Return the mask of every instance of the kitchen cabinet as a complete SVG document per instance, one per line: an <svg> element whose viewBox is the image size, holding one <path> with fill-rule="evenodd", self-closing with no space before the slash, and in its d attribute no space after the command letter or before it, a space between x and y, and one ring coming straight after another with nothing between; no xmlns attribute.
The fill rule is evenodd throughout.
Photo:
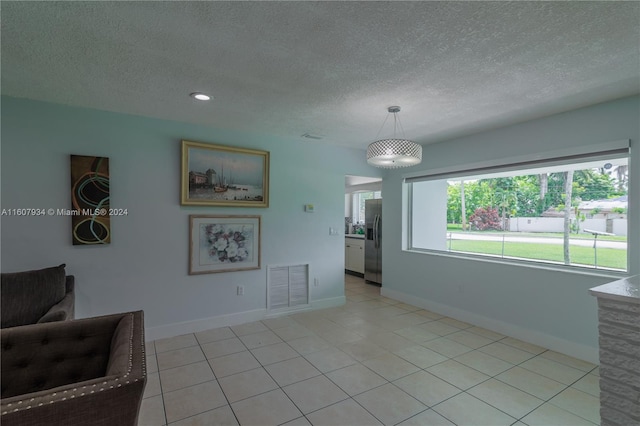
<svg viewBox="0 0 640 426"><path fill-rule="evenodd" d="M345 237L345 269L351 271L359 273L364 274L364 238L359 238Z"/></svg>

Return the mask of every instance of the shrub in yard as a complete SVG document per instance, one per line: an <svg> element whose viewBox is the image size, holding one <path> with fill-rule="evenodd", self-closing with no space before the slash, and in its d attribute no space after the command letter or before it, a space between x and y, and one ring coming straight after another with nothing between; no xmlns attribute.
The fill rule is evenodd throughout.
<svg viewBox="0 0 640 426"><path fill-rule="evenodd" d="M474 213L469 219L470 224L474 229L482 231L489 230L501 230L502 228L500 218L497 209L489 207L485 208L477 208Z"/></svg>
<svg viewBox="0 0 640 426"><path fill-rule="evenodd" d="M620 207L616 207L612 208L612 210L613 213L621 214L625 214L627 211L627 209L625 208Z"/></svg>

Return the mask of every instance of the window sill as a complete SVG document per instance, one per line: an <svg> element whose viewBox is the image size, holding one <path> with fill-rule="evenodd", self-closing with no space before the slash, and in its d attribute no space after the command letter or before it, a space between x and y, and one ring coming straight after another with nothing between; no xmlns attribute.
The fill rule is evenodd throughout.
<svg viewBox="0 0 640 426"><path fill-rule="evenodd" d="M499 257L486 256L460 252L449 252L425 249L412 248L408 249L403 249L403 252L445 257L496 264L521 267L582 275L597 277L601 277L615 280L632 276L628 271L615 271L603 269L593 269L578 267L565 266L560 264L556 264L512 259L507 259Z"/></svg>

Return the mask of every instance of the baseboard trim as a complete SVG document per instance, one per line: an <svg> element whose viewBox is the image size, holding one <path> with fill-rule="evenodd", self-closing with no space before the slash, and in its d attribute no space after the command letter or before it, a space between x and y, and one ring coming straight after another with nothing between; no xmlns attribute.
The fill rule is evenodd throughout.
<svg viewBox="0 0 640 426"><path fill-rule="evenodd" d="M237 325L249 322L258 321L264 318L266 313L266 309L258 309L256 310L246 311L230 314L211 317L190 321L169 324L153 327L145 328L145 339L149 341L208 330L214 328Z"/></svg>
<svg viewBox="0 0 640 426"><path fill-rule="evenodd" d="M314 301L309 305L305 305L298 308L277 310L275 311L267 311L264 319L274 318L289 315L304 312L341 306L346 303L346 299L345 295L340 297L322 299Z"/></svg>
<svg viewBox="0 0 640 426"><path fill-rule="evenodd" d="M145 328L145 339L148 341L172 337L185 334L194 333L220 327L232 326L296 313L340 306L346 302L346 297L336 297L316 300L302 309L293 310L284 312L271 313L265 309L259 309L200 319Z"/></svg>
<svg viewBox="0 0 640 426"><path fill-rule="evenodd" d="M381 295L432 311L455 319L473 324L507 336L515 338L589 362L599 365L599 347L592 347L574 342L544 333L532 330L473 313L447 305L414 296L395 290L383 287L381 289Z"/></svg>
<svg viewBox="0 0 640 426"><path fill-rule="evenodd" d="M315 309L322 309L336 307L344 305L346 302L346 296L340 296L338 297L320 299L312 302L312 307L315 311Z"/></svg>
<svg viewBox="0 0 640 426"><path fill-rule="evenodd" d="M364 278L364 273L362 273L346 269L345 270L345 274L346 274L359 277L362 278Z"/></svg>

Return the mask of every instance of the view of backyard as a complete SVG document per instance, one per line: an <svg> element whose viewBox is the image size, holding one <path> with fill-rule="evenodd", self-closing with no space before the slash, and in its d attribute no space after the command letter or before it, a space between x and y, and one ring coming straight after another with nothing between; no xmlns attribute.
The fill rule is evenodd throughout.
<svg viewBox="0 0 640 426"><path fill-rule="evenodd" d="M462 232L459 226L453 225L452 230L447 233L447 247L449 251L483 254L505 258L509 258L546 261L560 264L564 263L563 233L542 233L498 232L493 231L477 232ZM626 237L614 236L597 236L594 249L594 235L586 234L578 234L570 238L571 264L580 266L607 269L626 270L627 262L627 252Z"/></svg>
<svg viewBox="0 0 640 426"><path fill-rule="evenodd" d="M564 171L537 169L521 175L507 174L473 178L448 179L447 184L447 251L469 253L494 257L535 261L583 267L627 271L627 215L628 171L625 158L611 164L603 161L602 167L574 165Z"/></svg>

